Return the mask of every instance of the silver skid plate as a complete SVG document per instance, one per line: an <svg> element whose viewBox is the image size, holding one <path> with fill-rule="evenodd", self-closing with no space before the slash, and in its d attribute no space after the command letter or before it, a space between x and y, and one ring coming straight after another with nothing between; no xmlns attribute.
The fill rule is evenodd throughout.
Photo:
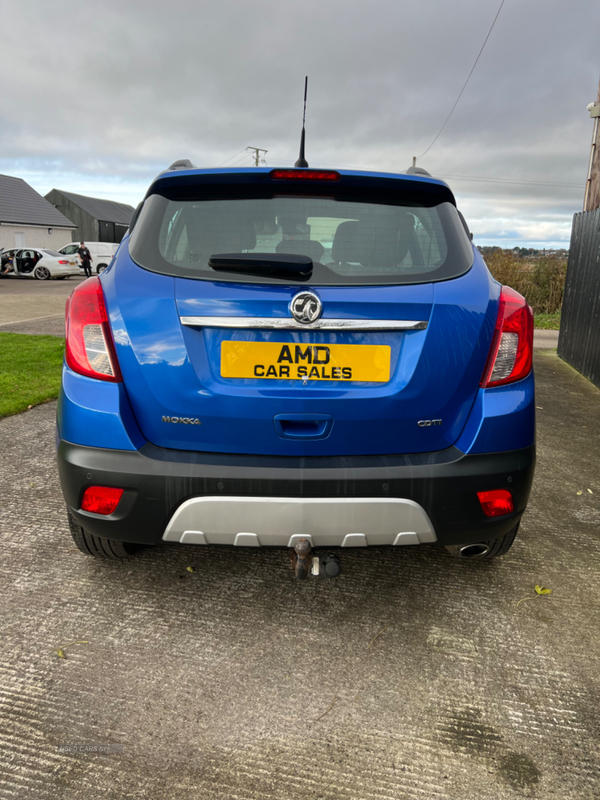
<svg viewBox="0 0 600 800"><path fill-rule="evenodd" d="M240 546L292 546L299 537L309 538L313 547L334 546L352 547L374 545L402 545L435 542L436 536L425 510L414 501L397 498L305 498L212 496L193 498L186 501L179 507L171 519L163 536L163 540L199 544L224 544Z"/></svg>

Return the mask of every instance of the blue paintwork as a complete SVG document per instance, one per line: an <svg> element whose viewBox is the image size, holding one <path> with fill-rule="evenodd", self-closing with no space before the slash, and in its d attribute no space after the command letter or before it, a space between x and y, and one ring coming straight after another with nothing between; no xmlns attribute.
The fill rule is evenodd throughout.
<svg viewBox="0 0 600 800"><path fill-rule="evenodd" d="M297 285L225 283L176 278L144 270L131 260L125 237L114 260L101 278L124 385L91 380L64 369L58 421L60 437L74 443L113 449L136 450L148 440L161 447L212 452L312 456L433 452L453 445L468 453L498 452L527 446L534 441L533 375L514 385L486 390L478 389L494 330L500 290L475 249L473 268L458 279L419 285L343 287L309 287L323 299L325 317L428 320L426 331L390 332L281 332L192 328L180 325L179 316L254 316L289 317L288 302L302 288ZM391 349L391 379L387 384L326 381L307 385L291 380L223 379L220 375L220 351L223 340L275 341L283 343L314 343L387 344ZM444 187L443 182L424 177L340 171L358 181L412 181ZM194 182L199 174L223 183L222 170L193 170L159 176L156 184ZM228 170L226 180L266 181L270 170ZM181 425L162 420L169 416L197 418L201 424ZM443 419L441 426L418 427L418 420Z"/></svg>
<svg viewBox="0 0 600 800"><path fill-rule="evenodd" d="M427 331L393 332L279 332L189 328L181 325L177 316L202 314L288 316L288 305L298 286L234 284L183 279L151 273L134 264L123 248L117 268L104 273L102 281L121 368L133 410L145 438L162 447L220 452L292 455L339 455L402 452L429 452L453 445L462 431L477 394L494 327L499 289L481 262L461 278L436 284L360 287L319 287L315 289L323 301L326 316L345 318L362 317L429 320ZM222 340L238 340L318 343L387 344L391 349L392 380L386 384L329 381L306 386L300 381L262 381L255 379L223 379L220 375L220 351ZM330 435L316 439L284 439L277 434L273 421L278 414L324 413L334 417ZM163 416L198 417L201 425L185 426L163 422ZM443 426L418 428L419 419L444 419Z"/></svg>
<svg viewBox="0 0 600 800"><path fill-rule="evenodd" d="M535 441L535 403L534 376L532 371L528 377L515 383L484 390L480 389L475 403L464 430L456 445L461 451L471 454L478 454L519 449L531 446Z"/></svg>
<svg viewBox="0 0 600 800"><path fill-rule="evenodd" d="M57 432L59 438L72 443L94 447L121 450L136 450L143 446L146 442L139 429L128 400L124 385L90 378L75 373L64 363L57 412Z"/></svg>

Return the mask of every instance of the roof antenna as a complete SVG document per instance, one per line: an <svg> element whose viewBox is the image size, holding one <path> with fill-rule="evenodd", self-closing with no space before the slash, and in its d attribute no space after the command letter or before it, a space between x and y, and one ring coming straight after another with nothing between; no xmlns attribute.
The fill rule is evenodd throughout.
<svg viewBox="0 0 600 800"><path fill-rule="evenodd" d="M303 122L300 145L300 152L299 157L294 166L298 168L307 168L309 165L305 158L305 121L306 109L307 95L308 75L305 78L304 103Z"/></svg>

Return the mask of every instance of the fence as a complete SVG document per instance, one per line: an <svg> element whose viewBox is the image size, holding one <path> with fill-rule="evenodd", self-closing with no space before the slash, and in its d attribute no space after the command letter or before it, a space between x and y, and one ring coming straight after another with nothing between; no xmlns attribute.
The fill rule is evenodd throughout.
<svg viewBox="0 0 600 800"><path fill-rule="evenodd" d="M600 208L594 210L574 214L558 345L558 355L600 388Z"/></svg>

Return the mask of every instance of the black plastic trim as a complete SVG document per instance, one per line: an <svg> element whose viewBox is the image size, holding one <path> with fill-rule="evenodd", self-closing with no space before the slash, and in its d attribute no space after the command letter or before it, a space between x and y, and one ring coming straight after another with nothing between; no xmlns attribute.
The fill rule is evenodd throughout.
<svg viewBox="0 0 600 800"><path fill-rule="evenodd" d="M58 448L58 465L62 488L67 504L80 525L93 534L123 541L152 544L160 542L171 515L183 501L197 496L358 497L399 497L413 500L426 509L441 544L461 544L500 537L509 531L525 510L533 477L535 461L535 445L521 450L479 455L466 455L453 447L437 453L406 455L338 457L287 457L200 453L166 450L148 444L138 451L109 450L86 447L61 441ZM84 490L91 485L115 486L126 489L122 500L114 515L102 517L79 510ZM515 512L498 518L484 517L475 492L507 487L514 496Z"/></svg>

